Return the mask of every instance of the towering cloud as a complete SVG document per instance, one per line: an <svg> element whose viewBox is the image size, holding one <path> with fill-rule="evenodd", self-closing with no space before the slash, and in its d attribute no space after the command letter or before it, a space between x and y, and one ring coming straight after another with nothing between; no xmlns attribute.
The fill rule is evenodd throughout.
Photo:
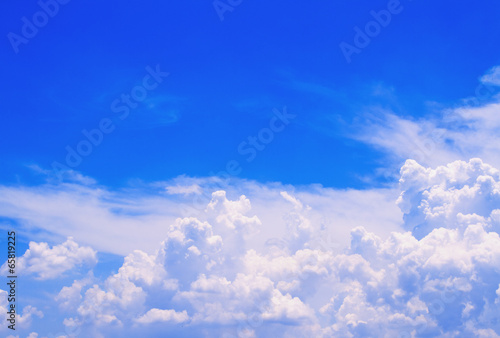
<svg viewBox="0 0 500 338"><path fill-rule="evenodd" d="M285 205L281 237L265 241L267 245L256 246L256 239L272 225L262 221L267 215L256 214L249 199L242 195L230 200L225 191L215 191L205 209L194 217L183 217L165 225L166 235L153 252L136 250L127 255L118 271L104 278L93 277L92 273L63 287L55 298L66 317L64 321L67 331L96 336L114 334L134 336L140 332L232 337L270 336L278 333L285 336L349 337L372 336L383 337L456 336L461 335L491 337L500 334L500 323L497 315L500 308L500 172L477 158L467 162L458 161L434 168L427 168L410 159L401 167L400 195L396 202L402 211L401 230L384 236L366 229L370 224L359 224L351 230L350 241L342 250L317 243L316 232L326 231L314 216L314 193L298 194L281 190L274 194ZM69 275L82 265L91 270L96 260L96 252L69 239L64 243L51 248L45 243L32 243L20 260L20 267L33 278L50 280L55 272ZM38 310L28 307L22 317L29 323L32 314L39 315Z"/></svg>

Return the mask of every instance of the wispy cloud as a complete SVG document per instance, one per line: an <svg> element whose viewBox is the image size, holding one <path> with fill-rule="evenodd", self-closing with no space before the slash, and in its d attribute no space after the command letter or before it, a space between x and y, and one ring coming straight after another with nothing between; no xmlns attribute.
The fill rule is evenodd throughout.
<svg viewBox="0 0 500 338"><path fill-rule="evenodd" d="M365 114L365 122L358 123L351 137L371 145L386 153L393 163L399 164L408 159L413 159L423 164L434 166L446 164L456 159L467 160L474 157L478 157L496 166L500 165L498 154L500 150L500 141L498 132L500 128L500 102L498 97L492 96L489 100L479 105L470 105L466 103L460 106L442 109L438 114L421 118L397 116L395 112L386 109L374 108ZM480 79L486 83L494 83L499 67L494 67Z"/></svg>

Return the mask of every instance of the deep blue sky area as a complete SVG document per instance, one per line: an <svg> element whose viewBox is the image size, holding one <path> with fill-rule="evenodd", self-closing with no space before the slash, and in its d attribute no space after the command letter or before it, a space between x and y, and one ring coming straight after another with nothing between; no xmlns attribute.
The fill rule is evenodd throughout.
<svg viewBox="0 0 500 338"><path fill-rule="evenodd" d="M450 1L435 2L401 0L398 14L392 14L390 22L347 62L339 46L342 41L354 45L355 26L362 28L374 18L369 12L388 9L388 1L317 1L305 2L246 0L224 13L221 21L212 1L171 1L111 2L70 0L67 4L59 4L58 12L15 52L8 36L10 32L22 36L23 16L31 22L41 8L37 1L5 2L0 24L2 110L0 116L0 176L3 183L31 182L29 171L21 168L35 164L44 169L50 169L54 161L64 164L68 145L74 149L84 137L81 130L98 128L102 119L110 118L114 127L74 169L105 184L121 186L130 179L165 180L179 175L204 176L224 169L228 161L237 160L242 167L239 177L295 184L319 183L333 187L361 187L365 185L360 177L371 174L382 162L379 152L348 137L349 124L372 107L382 107L400 115L419 117L430 114L430 101L448 107L462 98L473 96L481 74L500 62L500 25L498 21L500 2L491 0L477 3ZM249 163L238 149L239 145L269 126L275 108L282 111L285 106L288 113L296 116L283 130L272 134L273 138ZM112 102L131 92L155 66L170 74L122 119L111 107Z"/></svg>

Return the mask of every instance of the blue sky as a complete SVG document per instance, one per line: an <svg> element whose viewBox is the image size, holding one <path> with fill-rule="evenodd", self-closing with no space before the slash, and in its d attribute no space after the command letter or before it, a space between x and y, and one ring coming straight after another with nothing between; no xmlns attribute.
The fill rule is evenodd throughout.
<svg viewBox="0 0 500 338"><path fill-rule="evenodd" d="M358 176L368 175L381 165L380 154L346 137L346 126L356 117L362 118L372 106L386 107L403 116L424 116L432 113L435 106L452 104L461 98L474 95L478 77L498 61L498 40L500 29L495 16L498 4L491 0L477 7L451 1L433 5L420 1L401 1L401 9L361 53L352 55L352 63L347 63L338 45L343 41L353 44L355 26L362 27L373 19L369 12L387 9L387 2L316 2L311 4L255 1L242 3L224 14L221 22L211 2L197 4L146 2L139 5L93 4L72 1L61 6L58 13L26 44L20 44L16 55L8 39L3 39L4 59L4 107L2 117L2 176L6 181L31 180L20 174L24 165L35 164L48 169L54 160L63 163L67 145L74 148L82 138L81 130L95 128L103 117L117 118L109 105L123 93L128 93L146 74L145 67L159 65L170 76L124 121L118 121L116 128L76 169L106 184L120 185L132 178L158 180L182 175L203 176L223 170L227 161L243 159L237 149L240 143L266 126L274 109L285 107L298 118L253 162L245 166L241 177L297 184L319 183L335 187L362 187ZM3 31L21 34L23 16L30 18L41 8L34 2L28 4L10 4L1 25ZM154 108L148 108L151 102L158 102Z"/></svg>
<svg viewBox="0 0 500 338"><path fill-rule="evenodd" d="M234 0L124 3L43 0L6 3L0 25L2 111L0 118L0 229L17 231L21 295L18 337L91 337L160 335L261 337L274 336L366 336L370 331L380 335L456 336L455 328L474 336L499 336L500 327L494 317L500 303L499 177L500 83L500 2L489 0L479 4L451 1L433 3L417 0L284 2ZM0 310L7 304L0 286ZM434 310L436 302L443 305L443 311ZM258 325L250 319L257 313Z"/></svg>

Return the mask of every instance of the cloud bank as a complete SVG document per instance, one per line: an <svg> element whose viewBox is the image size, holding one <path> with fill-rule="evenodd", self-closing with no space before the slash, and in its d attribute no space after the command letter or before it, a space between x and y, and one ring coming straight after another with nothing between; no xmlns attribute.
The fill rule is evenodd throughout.
<svg viewBox="0 0 500 338"><path fill-rule="evenodd" d="M495 337L500 335L500 178L498 154L499 104L493 95L490 102L480 105L469 104L446 110L441 118L408 119L383 110L381 118L361 128L357 138L390 154L391 163L401 163L398 185L364 190L337 190L315 185L296 187L279 183L264 183L235 178L224 180L214 177L197 178L182 176L163 182L139 183L120 190L112 190L97 184L94 180L75 173L73 179L30 187L0 186L0 215L17 223L23 230L42 229L40 241L32 241L18 262L24 278L55 285L49 311L28 304L23 307L20 319L28 335L46 337L46 332L37 333L36 323L42 316L58 323L65 332L54 336L130 337L147 336L226 337L463 337ZM498 87L498 67L494 67L479 80L489 88ZM102 269L102 252L123 257L116 268ZM6 292L1 291L0 308L7 307Z"/></svg>
<svg viewBox="0 0 500 338"><path fill-rule="evenodd" d="M254 247L255 238L272 225L262 220L248 196L229 197L226 191L216 190L198 217L180 217L166 227L166 236L153 252L135 250L127 255L117 272L103 278L86 277L62 288L55 299L64 314L63 324L71 334L102 336L117 334L126 337L146 332L151 336L166 334L192 336L251 337L257 336L372 337L478 336L493 337L500 334L498 315L500 308L500 171L478 159L470 159L432 168L425 167L410 159L401 167L400 194L396 202L404 215L400 230L386 234L369 231L361 224L352 228L347 247L318 245L315 233L322 230L314 215L314 208L299 198L308 194L283 191L279 194L288 211L284 217L284 233L267 241L262 247ZM53 278L46 270L68 273L85 261L90 272L95 261L95 251L69 240L50 249L45 243L32 243L22 258L24 269L40 279ZM40 257L47 257L46 266L33 267ZM28 310L25 315L38 314L38 310Z"/></svg>

